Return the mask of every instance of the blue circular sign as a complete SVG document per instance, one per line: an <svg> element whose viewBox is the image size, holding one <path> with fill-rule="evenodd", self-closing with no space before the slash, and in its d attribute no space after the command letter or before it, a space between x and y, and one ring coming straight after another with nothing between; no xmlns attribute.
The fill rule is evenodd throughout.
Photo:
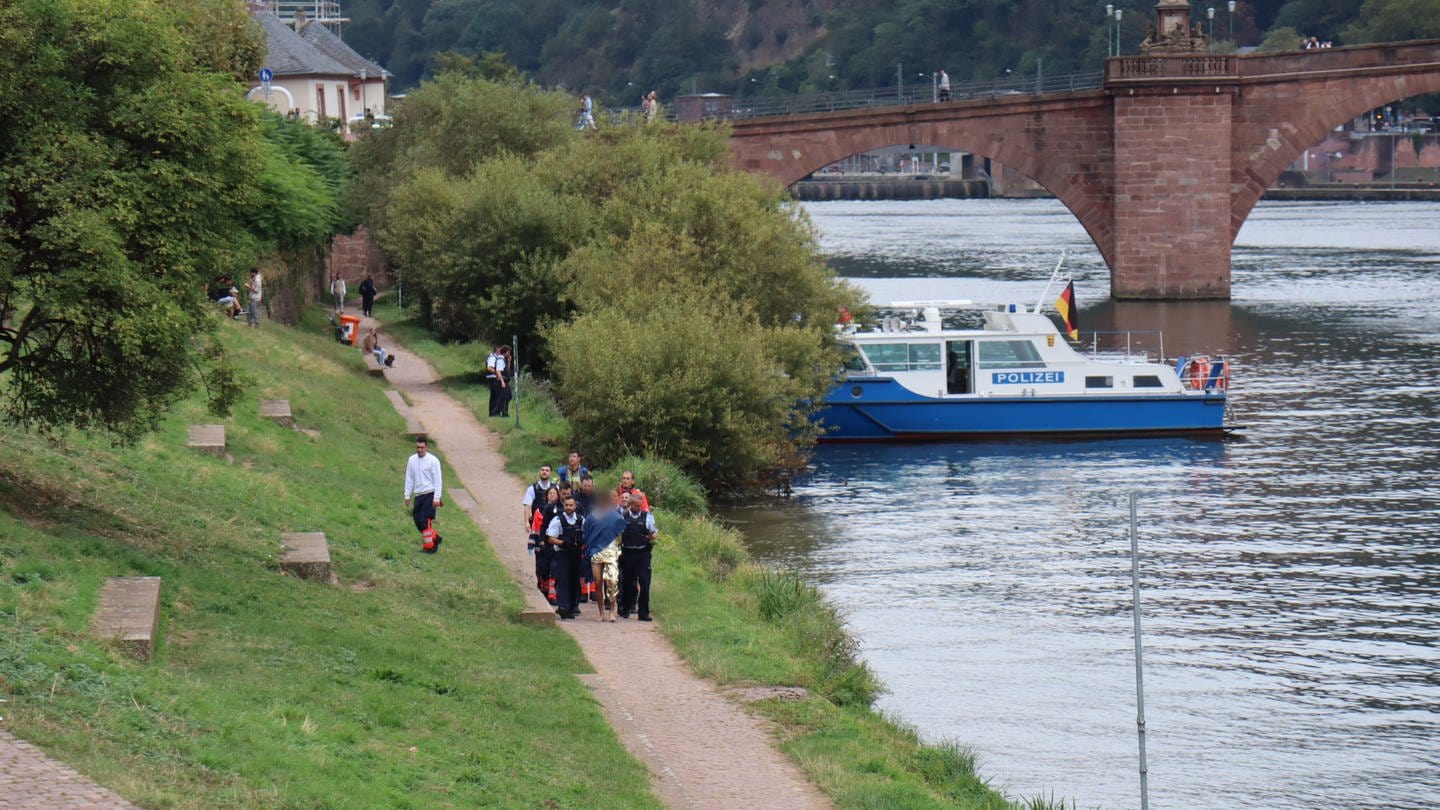
<svg viewBox="0 0 1440 810"><path fill-rule="evenodd" d="M267 83L273 80L273 73L271 69L267 68L262 68L259 72L259 80Z"/></svg>

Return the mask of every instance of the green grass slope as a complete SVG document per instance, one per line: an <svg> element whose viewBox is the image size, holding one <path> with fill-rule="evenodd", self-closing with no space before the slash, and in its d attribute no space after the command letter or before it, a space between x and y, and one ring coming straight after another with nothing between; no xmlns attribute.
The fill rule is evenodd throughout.
<svg viewBox="0 0 1440 810"><path fill-rule="evenodd" d="M0 689L7 728L146 807L655 807L645 772L623 749L574 673L588 669L573 640L557 629L519 625L520 595L473 525L455 509L441 510L446 545L438 556L423 555L401 500L404 461L412 449L379 381L365 376L358 351L335 343L317 321L306 329L223 327L224 341L245 364L254 384L235 416L224 420L233 463L185 449L186 425L212 422L197 398L178 407L159 431L132 448L114 448L104 438L73 434L50 438L0 429ZM151 664L135 663L85 633L104 577L118 575L163 576L162 640ZM325 531L341 586L302 582L278 572L279 534L288 531ZM257 418L259 398L289 398L298 426L319 432L316 437Z"/></svg>

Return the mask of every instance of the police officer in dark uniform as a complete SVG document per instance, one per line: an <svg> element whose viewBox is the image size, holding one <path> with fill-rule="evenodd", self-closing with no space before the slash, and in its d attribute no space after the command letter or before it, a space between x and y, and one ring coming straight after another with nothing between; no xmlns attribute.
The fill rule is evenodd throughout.
<svg viewBox="0 0 1440 810"><path fill-rule="evenodd" d="M558 603L557 611L561 619L573 619L578 617L578 603L580 591L580 569L581 555L585 545L584 530L585 517L577 512L575 499L567 496L563 503L563 511L552 520L546 533L552 547L551 572L555 579Z"/></svg>
<svg viewBox="0 0 1440 810"><path fill-rule="evenodd" d="M621 538L621 553L619 563L620 586L619 603L619 618L629 618L630 613L636 609L638 599L638 617L640 621L651 621L650 604L652 550L657 536L657 530L653 515L636 501L630 498L630 492L622 495L621 516L626 523Z"/></svg>
<svg viewBox="0 0 1440 810"><path fill-rule="evenodd" d="M551 465L542 465L536 482L526 489L522 503L522 508L525 531L531 533L536 512L542 511L546 507L547 493L555 485L551 479ZM547 515L540 525L539 537L533 537L537 589L548 599L548 582L551 577L551 548L544 536L551 517Z"/></svg>

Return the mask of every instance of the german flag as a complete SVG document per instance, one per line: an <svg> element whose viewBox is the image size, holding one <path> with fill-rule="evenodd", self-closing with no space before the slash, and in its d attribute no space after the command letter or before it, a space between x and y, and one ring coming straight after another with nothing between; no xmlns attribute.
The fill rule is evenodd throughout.
<svg viewBox="0 0 1440 810"><path fill-rule="evenodd" d="M1076 309L1073 279L1071 279L1055 303L1056 308L1064 322L1066 332L1071 340L1078 340L1078 319Z"/></svg>

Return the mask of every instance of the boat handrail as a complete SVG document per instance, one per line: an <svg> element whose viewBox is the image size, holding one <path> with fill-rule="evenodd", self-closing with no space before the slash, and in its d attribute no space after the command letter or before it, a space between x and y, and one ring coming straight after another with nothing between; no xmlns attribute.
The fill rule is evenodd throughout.
<svg viewBox="0 0 1440 810"><path fill-rule="evenodd" d="M1080 332L1080 338L1072 344L1079 350L1087 350L1091 356L1099 356L1102 352L1101 337L1124 336L1123 354L1127 361L1138 359L1148 362L1152 360L1150 350L1159 351L1154 361L1162 364L1167 362L1165 353L1164 334L1162 330L1097 330ZM1152 336L1156 338L1154 350L1145 348L1150 342L1136 339L1136 337ZM1103 350L1118 353L1122 350L1117 341L1113 348L1107 340Z"/></svg>

